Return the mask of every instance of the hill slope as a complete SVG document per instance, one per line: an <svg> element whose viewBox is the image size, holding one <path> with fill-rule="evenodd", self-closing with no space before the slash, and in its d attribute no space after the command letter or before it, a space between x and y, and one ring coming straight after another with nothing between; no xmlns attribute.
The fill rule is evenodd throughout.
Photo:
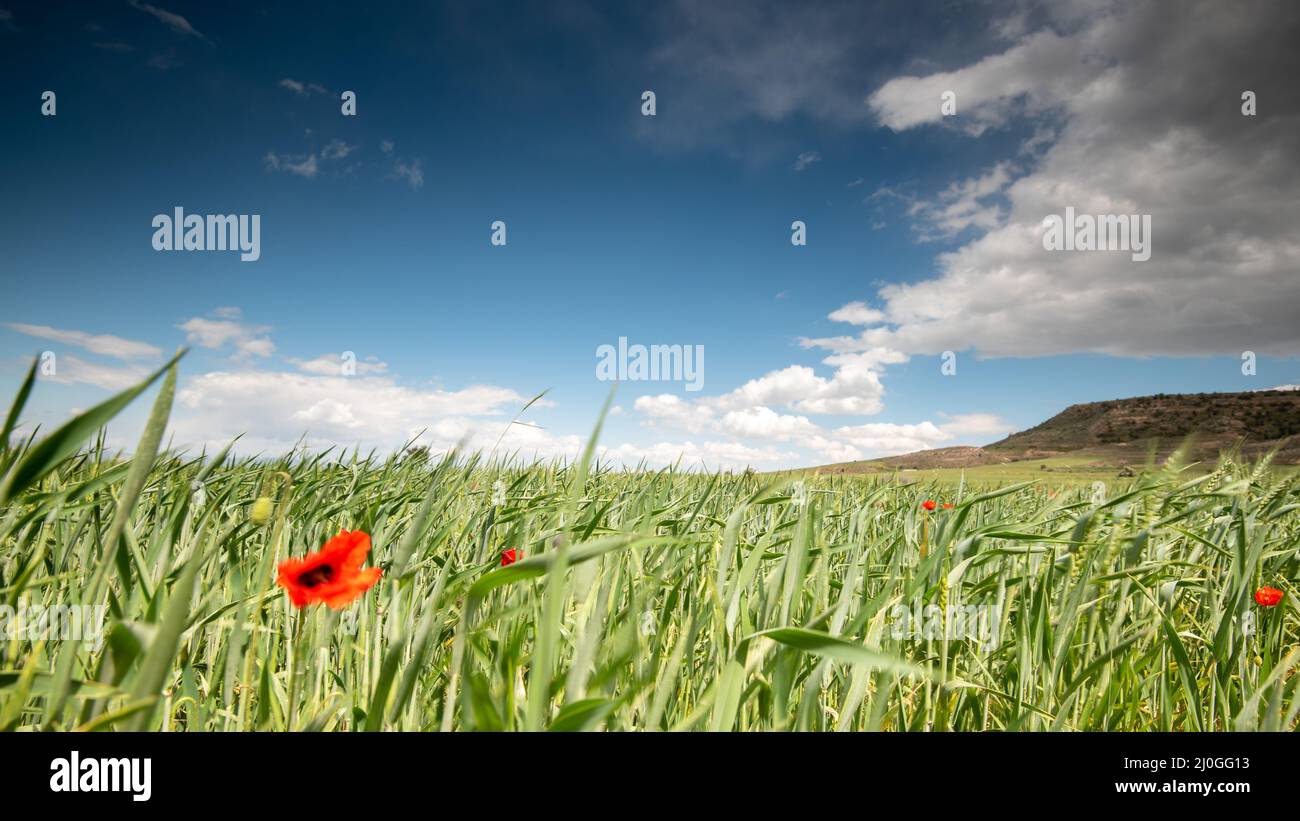
<svg viewBox="0 0 1300 821"><path fill-rule="evenodd" d="M1074 405L1038 425L986 446L940 448L873 460L829 465L813 469L819 472L846 473L986 467L1024 461L1069 457L1072 464L1084 464L1099 468L1143 464L1153 453L1161 457L1191 439L1193 458L1212 459L1222 450L1240 446L1246 456L1257 456L1278 447L1277 464L1300 464L1300 390L1231 393L1163 394Z"/></svg>
<svg viewBox="0 0 1300 821"><path fill-rule="evenodd" d="M1205 446L1227 446L1243 440L1254 445L1287 439L1300 434L1300 391L1267 391L1259 392L1157 395L1074 405L1039 425L986 446L990 450L1014 453L1058 453L1125 443L1169 440L1172 445L1193 434Z"/></svg>

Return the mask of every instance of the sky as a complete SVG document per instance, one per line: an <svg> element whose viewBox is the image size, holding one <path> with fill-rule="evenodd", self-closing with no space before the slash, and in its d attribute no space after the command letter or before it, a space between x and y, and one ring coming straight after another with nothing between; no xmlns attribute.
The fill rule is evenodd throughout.
<svg viewBox="0 0 1300 821"><path fill-rule="evenodd" d="M1078 403L1157 393L1257 390L1300 382L1300 56L1300 6L1292 2L782 2L549 3L213 4L178 0L33 3L0 0L0 282L0 394L13 396L34 356L49 357L23 421L45 429L141 380L186 345L169 436L178 448L217 448L241 434L240 452L275 455L294 447L469 447L527 459L576 456L614 390L600 451L610 463L766 470L992 442ZM1136 262L1126 250L1050 251L1042 243L1045 217L1075 213L1150 216L1150 259ZM258 216L260 253L157 249L155 217L184 214ZM601 379L602 346L679 345L702 365L697 379ZM142 397L110 429L114 446L130 449L150 401Z"/></svg>

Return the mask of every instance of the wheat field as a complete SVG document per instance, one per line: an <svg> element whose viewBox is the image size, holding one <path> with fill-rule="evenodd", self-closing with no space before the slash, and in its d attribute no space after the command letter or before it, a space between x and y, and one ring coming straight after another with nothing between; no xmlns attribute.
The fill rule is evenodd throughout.
<svg viewBox="0 0 1300 821"><path fill-rule="evenodd" d="M98 641L0 633L0 728L7 730L321 731L584 730L894 731L1294 730L1300 710L1294 668L1300 656L1293 580L1300 560L1300 497L1293 479L1226 457L1212 472L1193 471L1177 457L1103 490L1030 481L1001 486L897 483L889 479L614 469L594 458L599 424L582 459L528 464L502 455L333 452L258 458L175 451L163 445L179 365L174 360L151 378L51 432L26 430L21 412L35 385L33 370L7 416L0 455L0 595L9 613L108 605ZM343 529L370 534L368 565L383 569L378 583L344 608L295 607L276 580L279 563L314 552ZM103 427L129 403L158 388L141 440L126 456L105 449ZM1255 601L1261 586L1283 591L1274 607Z"/></svg>

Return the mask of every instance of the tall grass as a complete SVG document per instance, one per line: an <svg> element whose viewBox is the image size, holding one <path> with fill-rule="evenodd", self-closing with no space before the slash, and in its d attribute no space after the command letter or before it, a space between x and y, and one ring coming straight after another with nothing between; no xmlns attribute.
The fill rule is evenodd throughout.
<svg viewBox="0 0 1300 821"><path fill-rule="evenodd" d="M32 382L20 392L0 443L0 600L10 606L107 603L111 615L103 644L13 637L0 642L0 729L305 730L1279 730L1298 725L1296 572L1300 557L1300 500L1292 480L1230 459L1194 479L1177 459L1102 493L1026 482L1001 488L900 485L877 479L818 477L802 485L753 474L617 471L590 460L525 464L475 455L290 454L273 460L162 451L176 362L146 382L46 436L11 437ZM294 609L273 581L277 562L317 549L342 527L370 532L383 580L347 610ZM893 635L895 607L983 604L996 614L1000 643ZM96 430L158 379L163 382L143 438L130 459L110 453ZM1260 609L1251 596L1264 583L1286 591L1281 606ZM249 513L259 496L275 500L269 521L256 523ZM500 567L504 548L522 548L524 560ZM925 512L927 497L954 505Z"/></svg>

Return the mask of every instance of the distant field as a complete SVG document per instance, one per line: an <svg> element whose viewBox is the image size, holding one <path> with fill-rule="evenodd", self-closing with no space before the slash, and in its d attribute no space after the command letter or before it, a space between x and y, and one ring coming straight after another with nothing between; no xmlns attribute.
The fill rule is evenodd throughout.
<svg viewBox="0 0 1300 821"><path fill-rule="evenodd" d="M907 482L955 484L963 481L973 485L995 485L1028 481L1040 481L1047 485L1067 485L1090 484L1094 481L1113 482L1118 476L1119 468L1098 463L1096 458L1061 456L1049 458L999 464L956 468L905 469L868 462L837 464L833 470L817 469L808 471L825 475L855 475L882 478L896 478L900 481ZM791 471L780 474L791 476L803 473L802 471Z"/></svg>
<svg viewBox="0 0 1300 821"><path fill-rule="evenodd" d="M1119 481L1131 481L1130 477L1121 474L1123 469L1094 456L1055 456L1046 458L958 468L905 469L865 462L836 465L834 470L813 469L805 473L890 478L909 483L925 483L934 482L946 485L965 483L972 486L986 487L1029 481L1040 483L1045 487L1071 487L1101 482L1109 484ZM1210 473L1216 468L1217 462L1200 462L1186 466L1184 472L1189 478ZM1295 475L1300 469L1293 465L1270 465L1270 475L1281 477ZM1130 470L1136 475L1149 468L1134 465ZM806 471L788 471L779 475L795 476ZM1156 462L1149 469L1159 469L1160 463Z"/></svg>
<svg viewBox="0 0 1300 821"><path fill-rule="evenodd" d="M1122 479L1117 468L1099 463L1094 458L1061 456L1048 458L966 468L946 468L926 470L905 470L899 472L900 476L917 481L936 481L948 484L964 481L973 485L998 485L1035 480L1047 486L1071 486L1099 481L1109 483Z"/></svg>

